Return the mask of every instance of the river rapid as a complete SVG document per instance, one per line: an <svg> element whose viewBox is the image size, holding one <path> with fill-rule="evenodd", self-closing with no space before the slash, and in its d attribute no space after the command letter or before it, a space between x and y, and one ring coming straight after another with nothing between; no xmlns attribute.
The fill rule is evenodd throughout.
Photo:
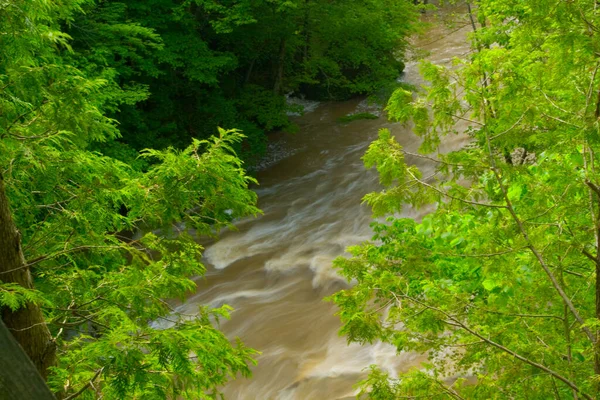
<svg viewBox="0 0 600 400"><path fill-rule="evenodd" d="M215 306L228 304L235 308L231 321L222 322L222 328L231 338L240 337L245 344L262 352L251 379L237 379L223 388L227 400L263 400L350 399L357 393L352 385L365 376L365 368L375 363L393 375L419 365L426 357L416 354L396 354L394 347L380 343L368 346L348 345L345 338L338 335L340 324L334 305L323 301L324 297L348 286L332 269L332 260L343 253L347 246L361 243L372 236L370 208L360 202L365 194L380 189L376 173L365 169L360 159L381 128L388 128L407 151L416 152L421 141L407 127L387 121L385 114L375 120L363 120L341 125L337 119L351 113L363 111L367 105L364 99L308 105L306 114L293 119L300 128L297 134L276 134L271 144L275 159L265 162L265 168L257 173L259 206L265 212L262 217L238 222L238 231L224 232L219 241L206 246L205 259L208 270L206 276L198 280L198 290L178 310L193 314L200 303ZM416 53L429 52L427 58L438 64L449 65L453 57L464 57L469 50L466 38L469 29L463 17L454 27L445 26L434 14L425 17L432 24L425 34L412 40ZM422 83L416 61L408 61L402 80L415 85ZM463 145L464 136L446 137L441 150L446 151ZM423 159L407 159L426 171L425 175L434 168ZM407 209L403 215L419 219L423 212Z"/></svg>

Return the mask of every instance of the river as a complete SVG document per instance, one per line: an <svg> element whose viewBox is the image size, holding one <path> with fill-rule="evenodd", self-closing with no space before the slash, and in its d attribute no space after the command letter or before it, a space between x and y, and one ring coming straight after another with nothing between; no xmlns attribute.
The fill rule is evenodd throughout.
<svg viewBox="0 0 600 400"><path fill-rule="evenodd" d="M298 134L276 134L271 145L280 159L258 173L259 206L265 213L260 218L240 221L238 232L225 232L219 241L206 247L205 256L208 272L198 283L198 290L179 310L192 314L200 303L215 306L228 304L235 308L232 319L222 324L223 330L232 337L240 337L245 344L262 352L252 378L233 381L223 389L227 400L267 400L346 399L355 396L354 384L365 375L364 369L374 363L394 374L418 366L425 358L421 354L396 354L393 347L379 343L370 346L348 345L345 338L337 336L340 325L335 306L323 301L324 297L346 286L331 267L333 258L344 254L345 247L370 239L371 210L360 202L365 193L379 189L377 174L365 169L360 159L380 128L388 128L408 151L416 152L420 142L407 127L386 121L385 115L375 120L363 120L345 124L337 122L338 118L363 109L366 101L357 99L351 101L319 104L304 115L293 118L300 128ZM448 65L452 58L464 56L469 50L465 37L470 28L448 27L429 14L432 25L425 34L412 40L416 49L430 52L429 59L438 64ZM417 61L409 61L402 79L409 83L420 84ZM443 144L444 151L461 146L464 137L448 137ZM427 171L433 169L424 159L408 159ZM408 209L403 214L418 219L423 213Z"/></svg>

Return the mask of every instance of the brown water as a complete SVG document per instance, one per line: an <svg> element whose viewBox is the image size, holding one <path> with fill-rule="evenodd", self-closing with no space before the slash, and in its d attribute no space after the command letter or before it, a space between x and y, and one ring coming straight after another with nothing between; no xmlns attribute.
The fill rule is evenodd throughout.
<svg viewBox="0 0 600 400"><path fill-rule="evenodd" d="M237 379L224 389L227 400L277 399L350 399L356 392L353 386L364 374L364 369L374 363L393 374L418 366L424 357L416 354L397 354L391 346L379 343L369 346L347 345L345 338L337 336L340 325L333 305L323 301L323 297L347 286L331 268L332 259L343 254L346 247L370 239L371 210L360 202L365 193L379 189L376 173L365 170L360 159L380 128L389 128L408 151L417 152L419 141L406 127L388 122L384 115L376 120L356 121L346 125L338 124L337 119L364 107L365 102L359 99L345 102L320 104L315 110L295 119L301 131L294 135L281 135L275 138L275 147L286 157L258 174L261 185L257 190L264 217L239 222L239 232L226 232L218 242L207 247L205 257L209 270L196 292L179 310L192 313L199 304L221 305L228 304L235 308L232 319L221 326L232 337L240 337L246 344L262 352L251 380ZM448 64L452 57L464 55L468 50L465 38L468 27L455 32L439 22L434 22L427 34L414 40L415 47L431 52L429 59L440 64ZM416 61L407 63L404 81L415 84L420 84ZM447 150L461 145L463 137L446 139L443 147ZM431 172L432 167L419 158L410 161ZM403 215L420 218L419 212L407 209Z"/></svg>

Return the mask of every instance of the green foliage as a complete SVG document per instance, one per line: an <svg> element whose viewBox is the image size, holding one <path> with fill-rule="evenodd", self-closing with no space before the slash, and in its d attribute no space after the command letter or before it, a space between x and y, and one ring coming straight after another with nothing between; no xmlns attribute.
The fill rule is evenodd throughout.
<svg viewBox="0 0 600 400"><path fill-rule="evenodd" d="M296 111L287 106L284 97L275 94L271 91L257 85L246 85L236 100L238 109L241 115L248 121L254 121L261 127L268 131L276 129L282 129L290 131L294 129L287 117L286 111Z"/></svg>
<svg viewBox="0 0 600 400"><path fill-rule="evenodd" d="M30 303L39 304L43 304L45 300L44 296L36 290L27 289L17 284L11 283L0 283L0 305L8 308L13 311L25 306Z"/></svg>
<svg viewBox="0 0 600 400"><path fill-rule="evenodd" d="M478 30L471 35L474 52L449 69L423 62L424 89L414 92L402 89L393 94L387 107L392 120L414 123L414 132L423 138L419 157L429 158L436 167L435 174L424 178L392 136L384 129L363 158L367 168L376 167L385 190L365 196L377 216L396 214L384 223L374 223L374 240L349 250L353 257L334 262L339 271L356 285L333 295L348 340L362 343L380 340L394 345L399 350L426 353L430 360L420 371L411 371L394 379L373 366L369 378L360 383L363 397L378 399L417 398L511 399L592 398L598 397L598 294L600 270L598 251L600 190L598 117L598 61L600 13L592 0L517 2L501 0L477 1ZM471 143L458 150L443 155L438 148L444 136L464 130ZM420 222L396 216L405 205L432 210ZM473 382L460 379L451 385L452 377L474 377Z"/></svg>
<svg viewBox="0 0 600 400"><path fill-rule="evenodd" d="M0 287L0 306L13 310L27 305L41 307L57 348L58 360L48 381L60 395L110 399L219 398L219 388L238 375L248 376L256 352L239 342L232 343L219 330L219 319L228 318L230 308L201 308L196 315L183 315L172 307L172 298L181 300L196 288L192 277L204 274L198 235L216 235L240 218L259 214L256 195L248 187L256 182L246 174L239 155L251 160L266 149L265 131L295 129L285 114L290 110L281 94L293 90L319 97L337 98L375 91L399 75L406 36L414 25L414 6L407 1L371 0L367 2L208 0L151 0L147 1L67 0L57 2L18 0L0 3L0 173L21 238L22 248L36 291L5 282Z"/></svg>
<svg viewBox="0 0 600 400"><path fill-rule="evenodd" d="M78 68L89 78L96 77L106 83L102 92L95 95L103 98L104 108L119 124L122 137L119 141L137 151L147 148L185 148L191 138L207 139L218 127L243 129L247 139L237 149L245 160L253 160L265 151L265 133L275 130L294 130L286 114L288 110L282 95L291 91L317 98L346 98L352 95L375 92L396 79L404 67L400 59L406 46L405 39L415 27L414 5L407 1L370 0L366 2L303 0L252 1L240 0L222 2L193 0L186 1L160 0L141 1L125 0L114 2L100 0L82 2L80 13L65 12L63 27L73 39L70 44L73 50L67 61ZM98 150L114 156L115 147L97 146Z"/></svg>
<svg viewBox="0 0 600 400"><path fill-rule="evenodd" d="M343 1L337 2L306 1L303 9L299 8L301 20L301 33L307 43L298 43L302 57L302 64L294 69L299 72L290 78L291 88L297 87L311 97L342 99L358 93L373 93L397 79L404 68L401 58L406 47L406 37L416 29L415 23L416 15L413 5L407 1L392 1L370 0L362 2Z"/></svg>
<svg viewBox="0 0 600 400"><path fill-rule="evenodd" d="M196 315L183 315L172 308L170 299L182 299L196 288L192 277L204 274L201 246L195 241L199 235L214 235L224 227L232 228L235 219L260 213L256 206L256 195L248 186L256 182L246 174L234 150L245 138L239 131L218 129L218 136L203 140L195 139L183 149L149 149L134 155L131 149L114 141L120 136L116 121L106 116L119 104L126 104L133 97L114 80L120 75L102 67L100 52L89 52L89 65L68 49L68 36L60 32L60 23L76 26L73 16L91 3L18 1L3 8L0 14L0 173L12 206L13 216L22 236L22 249L37 290L30 290L11 283L0 284L0 306L14 310L32 302L42 308L57 348L58 360L49 381L52 388L67 397L83 389L82 398L108 398L112 399L217 398L222 385L239 374L247 377L256 352L239 342L233 343L219 331L219 320L229 317L230 308L201 308ZM128 27L97 25L92 31L99 35L128 35L128 50L135 53L137 40L159 42L153 32L134 24ZM119 15L118 4L106 5L105 15ZM134 68L136 55L129 54L125 66ZM112 43L105 37L103 41L108 47ZM126 50L111 49L116 54Z"/></svg>

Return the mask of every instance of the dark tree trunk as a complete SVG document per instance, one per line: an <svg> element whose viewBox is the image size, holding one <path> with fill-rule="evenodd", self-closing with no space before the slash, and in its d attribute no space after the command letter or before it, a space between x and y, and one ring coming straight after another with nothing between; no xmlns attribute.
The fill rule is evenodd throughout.
<svg viewBox="0 0 600 400"><path fill-rule="evenodd" d="M599 204L596 219L597 219L596 224L596 257L595 270L596 274L595 279L595 304L596 318L600 321L600 203ZM594 355L594 371L596 376L600 376L600 354L599 331L597 328L595 332L596 336L596 339ZM597 395L600 394L600 383L596 383L596 391ZM598 201L600 202L600 193L598 196Z"/></svg>
<svg viewBox="0 0 600 400"><path fill-rule="evenodd" d="M305 0L305 10L303 27L304 33L304 42L305 40L303 51L303 57L302 61L305 62L308 60L310 45L311 38L310 25L310 0Z"/></svg>
<svg viewBox="0 0 600 400"><path fill-rule="evenodd" d="M7 328L24 350L44 379L48 377L48 368L56 364L56 346L48 329L41 310L37 305L30 303L14 312L7 308L0 309L1 316ZM16 283L26 288L33 288L32 278L25 262L21 247L21 238L12 218L7 196L5 192L4 182L0 174L0 281L6 283Z"/></svg>
<svg viewBox="0 0 600 400"><path fill-rule="evenodd" d="M0 319L0 349L2 349L2 357L0 357L0 399L6 400L15 399L56 400L54 396L48 388L31 361Z"/></svg>
<svg viewBox="0 0 600 400"><path fill-rule="evenodd" d="M253 59L251 62L246 74L244 82L244 85L247 85L250 81L254 67L256 60L257 59Z"/></svg>
<svg viewBox="0 0 600 400"><path fill-rule="evenodd" d="M286 47L287 43L285 38L282 38L281 40L279 52L278 63L275 82L273 90L275 94L280 94L282 87L283 77L284 65L285 61Z"/></svg>

